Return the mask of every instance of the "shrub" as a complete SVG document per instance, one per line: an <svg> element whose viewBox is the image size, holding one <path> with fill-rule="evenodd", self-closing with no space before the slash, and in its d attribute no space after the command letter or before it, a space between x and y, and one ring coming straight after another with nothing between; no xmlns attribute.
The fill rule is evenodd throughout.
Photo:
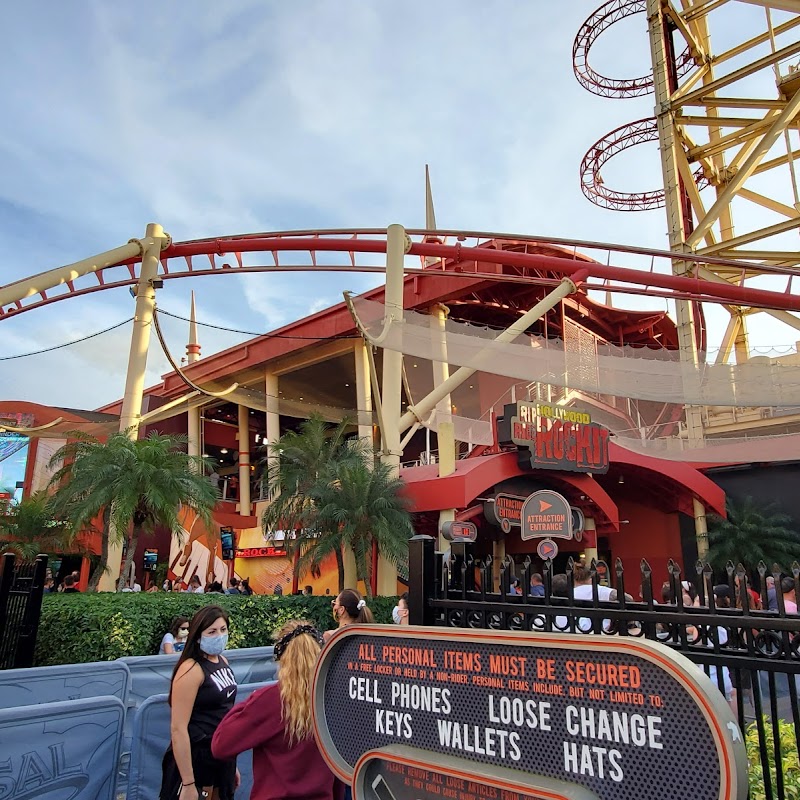
<svg viewBox="0 0 800 800"><path fill-rule="evenodd" d="M800 796L800 765L793 723L779 719L778 728L784 784L784 793L782 797L786 800L797 800ZM748 761L750 796L751 800L763 800L766 796L760 754L757 722L752 722L747 727L745 736ZM765 715L762 722L765 736L770 775L769 780L774 792L777 786L772 723Z"/></svg>
<svg viewBox="0 0 800 800"><path fill-rule="evenodd" d="M39 666L113 660L120 657L157 654L161 639L176 615L191 616L201 606L215 604L225 608L230 614L230 647L235 648L271 645L273 633L291 618L310 618L322 631L334 627L330 596L298 596L140 593L118 593L114 594L54 594L44 595L34 663ZM371 607L378 623L391 623L391 610L397 598L381 597L371 600Z"/></svg>

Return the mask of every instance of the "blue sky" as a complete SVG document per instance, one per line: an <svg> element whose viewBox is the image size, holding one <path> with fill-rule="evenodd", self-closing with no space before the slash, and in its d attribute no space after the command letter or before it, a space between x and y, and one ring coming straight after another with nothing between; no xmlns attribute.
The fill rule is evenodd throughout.
<svg viewBox="0 0 800 800"><path fill-rule="evenodd" d="M108 249L143 234L147 221L160 221L176 240L262 230L383 226L396 221L413 228L424 224L424 164L430 164L440 227L514 232L667 247L663 210L625 215L594 207L580 193L577 168L588 147L609 130L652 113L652 97L623 101L598 98L581 89L571 71L571 47L577 28L596 6L595 0L546 3L517 0L407 0L403 5L359 0L280 2L230 0L223 4L51 2L32 0L4 8L4 47L0 55L0 94L4 100L4 122L0 131L0 284ZM158 298L164 310L187 314L190 288L196 290L199 320L261 333L340 299L342 289L363 289L375 283L374 276L259 275L169 282ZM0 397L93 409L122 395L129 334L127 327L57 353L0 363ZM2 322L2 352L21 353L77 338L132 316L133 301L124 289L64 302ZM646 73L649 56L642 15L603 35L591 55L603 72L620 76ZM610 167L605 181L630 190L658 186L661 177L655 147L632 150ZM792 343L793 331L758 320L753 340L768 344ZM241 340L241 336L200 331L204 355ZM187 326L170 320L164 324L173 352L183 354ZM149 383L168 369L155 343L151 351ZM730 20L738 26L762 11L747 5Z"/></svg>

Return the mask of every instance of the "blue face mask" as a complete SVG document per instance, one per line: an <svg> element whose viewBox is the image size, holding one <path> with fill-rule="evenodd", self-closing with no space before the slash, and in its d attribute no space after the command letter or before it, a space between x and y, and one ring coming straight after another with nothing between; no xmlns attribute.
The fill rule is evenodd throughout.
<svg viewBox="0 0 800 800"><path fill-rule="evenodd" d="M227 645L229 636L225 634L214 636L201 636L199 645L201 650L208 655L219 655L224 651Z"/></svg>

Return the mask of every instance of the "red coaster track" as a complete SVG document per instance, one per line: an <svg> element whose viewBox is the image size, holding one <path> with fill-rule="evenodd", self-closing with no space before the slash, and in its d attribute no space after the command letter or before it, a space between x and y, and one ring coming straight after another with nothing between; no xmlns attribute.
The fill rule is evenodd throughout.
<svg viewBox="0 0 800 800"><path fill-rule="evenodd" d="M646 11L646 0L610 0L595 11L581 26L573 44L573 69L578 82L589 91L599 96L613 98L625 98L647 95L653 91L653 81L652 72L640 77L628 79L617 79L604 76L593 69L589 62L589 53L600 34L615 23L623 19ZM677 58L678 77L681 77L691 69L693 62L688 47Z"/></svg>
<svg viewBox="0 0 800 800"><path fill-rule="evenodd" d="M692 266L711 266L742 277L749 272L770 272L792 276L798 273L791 268L771 267L683 253L679 258L690 265L690 273L679 277L670 273L676 254L657 250L541 237L482 232L409 230L409 257L417 257L419 266L405 266L406 274L461 276L467 280L477 277L496 282L555 286L563 276L583 274L583 289L800 311L800 297L791 293L791 276L785 293L736 285L712 283L690 275ZM166 280L207 275L255 272L312 271L383 273L385 269L386 231L382 229L258 233L174 243L162 252L159 279ZM140 261L135 259L105 266L47 289L37 287L39 275L24 280L25 289L17 294L23 299L0 308L0 320L59 301L108 289L131 286L137 283ZM633 254L650 269L636 269L616 265ZM266 257L256 261L252 254L262 254Z"/></svg>
<svg viewBox="0 0 800 800"><path fill-rule="evenodd" d="M662 207L665 202L664 189L659 189L640 192L624 192L606 187L601 176L601 168L615 155L625 150L641 144L658 141L658 132L656 118L649 117L619 127L604 136L593 145L583 158L580 169L581 189L584 195L596 205L618 211L629 211L648 210ZM695 171L695 178L698 188L703 188L708 183L701 169Z"/></svg>
<svg viewBox="0 0 800 800"><path fill-rule="evenodd" d="M624 125L601 137L588 151L581 162L580 177L582 193L595 205L619 211L635 211L655 209L664 205L664 193L662 189L639 192L624 192L605 187L600 171L602 166L615 155L634 146L658 140L656 121L654 116ZM602 97L623 98L642 96L652 93L654 88L652 72L637 78L619 79L603 76L591 67L589 60L590 51L600 34L620 20L646 11L646 0L610 0L595 11L580 27L573 44L573 69L578 82L589 91ZM682 77L695 65L687 47L677 58L677 76ZM701 182L703 177L701 172L694 177Z"/></svg>

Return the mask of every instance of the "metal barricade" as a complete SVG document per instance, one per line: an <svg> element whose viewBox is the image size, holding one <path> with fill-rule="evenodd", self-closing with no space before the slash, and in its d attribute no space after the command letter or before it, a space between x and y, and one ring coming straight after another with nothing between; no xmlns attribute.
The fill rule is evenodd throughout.
<svg viewBox="0 0 800 800"><path fill-rule="evenodd" d="M17 563L14 554L8 553L3 555L2 572L0 576L0 669L33 667L34 653L38 629L47 563L47 556L39 554L33 563Z"/></svg>
<svg viewBox="0 0 800 800"><path fill-rule="evenodd" d="M761 610L757 605L767 605L766 578L773 576L780 585L780 576L760 564L761 599L758 603L749 591L746 570L729 563L724 576L726 607L714 597L714 573L710 565L697 562L692 574L683 576L677 562L668 563L667 602L662 602L661 587L654 591L651 566L643 559L636 570L625 570L619 558L611 571L604 562L593 562L587 569L570 561L564 574L554 575L552 562L545 562L542 574L543 596L533 596L531 589L532 563L528 557L518 563L510 556L495 564L490 555L480 559L473 555L473 544L455 541L447 555L435 552L435 539L417 535L409 543L409 604L411 624L487 629L637 637L657 641L683 654L697 665L727 697L745 735L751 755L751 779L763 785L763 798L774 800L788 796L786 781L800 758L800 615L787 612L781 592L777 592L777 611ZM795 562L787 573L795 581L795 603L800 597L800 566ZM697 596L697 604L684 604L685 591ZM521 595L511 592L513 579L518 579ZM600 581L606 575L613 587Z"/></svg>

